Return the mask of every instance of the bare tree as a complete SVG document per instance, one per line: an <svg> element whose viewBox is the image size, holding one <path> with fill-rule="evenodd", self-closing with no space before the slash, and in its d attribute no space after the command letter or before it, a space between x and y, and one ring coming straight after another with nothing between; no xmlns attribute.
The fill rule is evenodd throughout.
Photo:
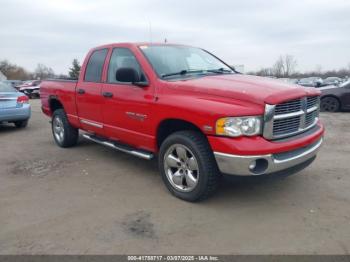
<svg viewBox="0 0 350 262"><path fill-rule="evenodd" d="M284 56L280 56L274 64L273 67L273 75L277 77L290 77L295 71L297 64L296 60L292 55L288 55L288 54Z"/></svg>
<svg viewBox="0 0 350 262"><path fill-rule="evenodd" d="M31 78L31 74L27 72L24 68L11 63L7 60L4 60L0 61L0 70L8 79L19 80L27 80Z"/></svg>
<svg viewBox="0 0 350 262"><path fill-rule="evenodd" d="M279 77L283 77L284 75L285 69L284 60L282 56L280 56L274 64L272 69L273 73L274 76Z"/></svg>
<svg viewBox="0 0 350 262"><path fill-rule="evenodd" d="M271 68L262 68L254 74L257 74L255 75L262 76L273 76L274 74L273 69Z"/></svg>
<svg viewBox="0 0 350 262"><path fill-rule="evenodd" d="M50 78L54 77L54 72L52 68L46 66L46 65L38 63L37 67L34 72L34 78L37 79L43 79Z"/></svg>
<svg viewBox="0 0 350 262"><path fill-rule="evenodd" d="M294 73L296 69L297 63L296 58L295 60L294 56L286 54L284 58L284 70L285 68L284 75L285 77L289 77Z"/></svg>

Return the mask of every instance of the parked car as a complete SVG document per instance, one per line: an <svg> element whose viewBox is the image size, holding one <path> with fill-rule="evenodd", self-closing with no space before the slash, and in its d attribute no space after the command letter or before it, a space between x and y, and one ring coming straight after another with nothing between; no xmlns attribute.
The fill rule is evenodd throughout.
<svg viewBox="0 0 350 262"><path fill-rule="evenodd" d="M323 82L322 78L318 77L307 77L309 78L304 78L299 80L298 83L300 85L307 87L318 87L322 86Z"/></svg>
<svg viewBox="0 0 350 262"><path fill-rule="evenodd" d="M294 84L298 84L298 79L290 78L280 78L278 79L284 82Z"/></svg>
<svg viewBox="0 0 350 262"><path fill-rule="evenodd" d="M166 186L173 195L184 200L193 201L204 199L214 192L218 184L220 173L249 176L277 173L287 175L304 168L314 160L323 140L324 127L318 119L319 98L320 92L314 88L305 88L270 79L236 73L225 63L203 49L179 45L163 44L131 44L126 43L105 45L92 49L85 58L78 81L56 80L44 81L41 85L42 111L52 119L52 129L53 137L57 145L64 148L77 145L79 130L83 131L84 138L126 153L146 159L151 159L158 154L159 170Z"/></svg>
<svg viewBox="0 0 350 262"><path fill-rule="evenodd" d="M27 81L22 84L23 85L18 86L18 90L21 92L22 92L28 96L30 98L40 97L40 88L41 80L30 80L32 81Z"/></svg>
<svg viewBox="0 0 350 262"><path fill-rule="evenodd" d="M340 85L338 84L342 83L343 80L341 78L337 77L327 77L327 78L323 80L323 82L322 86L335 85Z"/></svg>
<svg viewBox="0 0 350 262"><path fill-rule="evenodd" d="M324 87L320 88L321 92L321 103L320 107L321 111L330 112L336 112L342 110L349 110L350 108L350 80L347 81L342 83L338 86L332 86Z"/></svg>
<svg viewBox="0 0 350 262"><path fill-rule="evenodd" d="M28 97L19 92L14 88L4 83L0 83L0 123L5 122L14 123L16 127L21 128L26 127L30 118L31 114L31 109Z"/></svg>
<svg viewBox="0 0 350 262"><path fill-rule="evenodd" d="M23 81L19 80L3 80L2 82L11 86L15 88L23 83Z"/></svg>

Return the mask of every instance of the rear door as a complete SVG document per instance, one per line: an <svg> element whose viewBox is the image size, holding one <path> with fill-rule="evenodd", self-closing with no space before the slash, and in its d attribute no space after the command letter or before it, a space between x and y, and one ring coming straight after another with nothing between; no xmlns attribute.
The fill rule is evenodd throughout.
<svg viewBox="0 0 350 262"><path fill-rule="evenodd" d="M79 119L82 128L88 131L98 134L103 135L102 110L102 106L104 101L101 95L102 85L102 78L104 66L108 51L109 50L106 48L93 51L90 56L86 66L85 74L82 81L78 81L76 89L76 102Z"/></svg>
<svg viewBox="0 0 350 262"><path fill-rule="evenodd" d="M142 87L133 85L132 83L120 82L116 81L116 71L121 68L133 68L138 71L141 77L141 81L145 82L149 82L137 59L133 53L129 48L122 47L118 47L113 49L107 71L107 80L103 87L102 93L104 96L103 117L104 121L105 134L112 139L116 140L145 149L150 149L154 138L148 134L146 130L149 129L151 119L150 110L151 105L154 101L154 89L152 85Z"/></svg>

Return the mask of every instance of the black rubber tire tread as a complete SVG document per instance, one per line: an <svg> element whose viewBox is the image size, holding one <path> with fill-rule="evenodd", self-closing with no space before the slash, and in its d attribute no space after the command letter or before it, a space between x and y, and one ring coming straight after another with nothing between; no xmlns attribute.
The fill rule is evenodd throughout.
<svg viewBox="0 0 350 262"><path fill-rule="evenodd" d="M15 121L14 124L17 128L25 128L28 124L28 120L23 120L21 121Z"/></svg>
<svg viewBox="0 0 350 262"><path fill-rule="evenodd" d="M63 109L58 109L56 110L55 110L52 116L52 120L57 116L62 120L64 128L64 138L62 143L56 140L56 139L53 133L53 136L55 141L57 145L63 148L73 147L77 144L79 136L79 129L75 128L71 126L66 115L66 114ZM53 131L53 120L52 122L52 133Z"/></svg>
<svg viewBox="0 0 350 262"><path fill-rule="evenodd" d="M321 101L320 108L322 112L338 112L340 109L341 105L338 99L332 96L327 96L321 99ZM335 109L330 111L323 110L322 103L324 103L326 99L334 99L334 100L336 103Z"/></svg>
<svg viewBox="0 0 350 262"><path fill-rule="evenodd" d="M175 196L183 200L191 202L197 202L208 198L217 190L221 176L220 172L218 169L216 161L211 148L205 136L199 132L193 131L179 131L172 134L165 139L161 146L158 160L159 164L159 168L164 182L170 192ZM190 192L181 192L176 190L169 182L164 169L164 155L169 147L174 144L182 144L189 148L196 156L199 166L199 177L198 184L194 190Z"/></svg>

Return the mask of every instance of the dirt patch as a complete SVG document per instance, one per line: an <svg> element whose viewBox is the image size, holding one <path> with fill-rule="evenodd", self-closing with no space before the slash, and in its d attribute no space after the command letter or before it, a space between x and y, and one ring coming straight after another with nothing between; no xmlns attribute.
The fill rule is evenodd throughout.
<svg viewBox="0 0 350 262"><path fill-rule="evenodd" d="M10 174L15 175L44 176L55 173L56 173L66 164L62 161L48 160L44 160L40 159L42 160L30 160L18 162L13 162L11 163Z"/></svg>
<svg viewBox="0 0 350 262"><path fill-rule="evenodd" d="M156 238L155 230L154 229L154 225L151 221L151 214L144 211L138 211L138 212L131 214L127 216L122 224L124 228L124 229L127 233L137 237L150 238Z"/></svg>

